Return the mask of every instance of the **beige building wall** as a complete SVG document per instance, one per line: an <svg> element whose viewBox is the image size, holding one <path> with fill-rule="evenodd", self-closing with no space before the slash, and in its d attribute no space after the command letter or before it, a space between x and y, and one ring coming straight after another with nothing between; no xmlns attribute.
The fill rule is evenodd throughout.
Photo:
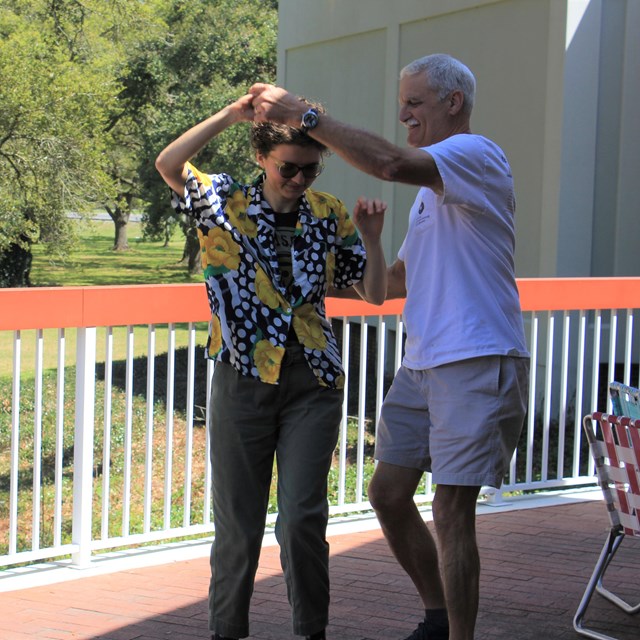
<svg viewBox="0 0 640 640"><path fill-rule="evenodd" d="M400 145L405 145L405 131L397 122L397 80L400 69L415 58L431 53L446 52L464 61L476 75L478 87L472 123L473 131L490 137L503 147L513 167L517 199L517 273L519 277L607 275L640 275L640 121L635 112L640 101L640 2L634 0L379 0L279 0L278 83L299 94L322 101L333 116L378 133ZM360 194L385 198L391 204L384 235L386 257L393 260L406 232L408 210L417 190L413 187L380 182L353 169L334 156L316 185L341 197L350 208Z"/></svg>

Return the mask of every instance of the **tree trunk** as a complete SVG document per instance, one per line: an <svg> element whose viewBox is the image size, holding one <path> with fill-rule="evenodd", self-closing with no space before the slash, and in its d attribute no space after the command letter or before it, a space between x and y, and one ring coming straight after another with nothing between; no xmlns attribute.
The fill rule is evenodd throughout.
<svg viewBox="0 0 640 640"><path fill-rule="evenodd" d="M31 244L28 249L16 244L11 244L6 251L0 254L0 288L19 287L27 287L31 286L30 277L32 262Z"/></svg>
<svg viewBox="0 0 640 640"><path fill-rule="evenodd" d="M115 237L113 249L115 251L125 251L129 249L127 232L128 232L127 224L128 224L130 214L122 212L122 215L114 219L115 227Z"/></svg>
<svg viewBox="0 0 640 640"><path fill-rule="evenodd" d="M113 251L125 251L129 249L127 233L128 231L128 224L130 216L130 209L127 202L127 206L124 208L117 204L115 207L104 206L107 212L113 221L115 226L115 233Z"/></svg>
<svg viewBox="0 0 640 640"><path fill-rule="evenodd" d="M186 265L191 276L202 272L201 253L196 227L189 225L185 231L185 241L181 263Z"/></svg>

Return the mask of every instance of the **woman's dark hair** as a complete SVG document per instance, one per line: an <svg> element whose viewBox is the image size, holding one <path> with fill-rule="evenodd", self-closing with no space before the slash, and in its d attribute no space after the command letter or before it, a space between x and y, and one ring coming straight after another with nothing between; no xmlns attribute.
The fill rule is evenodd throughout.
<svg viewBox="0 0 640 640"><path fill-rule="evenodd" d="M304 147L309 146L315 147L323 154L328 151L326 146L309 136L299 128L286 125L267 122L253 123L251 129L251 144L254 150L265 156L269 154L276 146L283 144L299 145ZM312 102L302 97L298 98L310 108L315 108L319 114L325 113L325 109L318 103Z"/></svg>

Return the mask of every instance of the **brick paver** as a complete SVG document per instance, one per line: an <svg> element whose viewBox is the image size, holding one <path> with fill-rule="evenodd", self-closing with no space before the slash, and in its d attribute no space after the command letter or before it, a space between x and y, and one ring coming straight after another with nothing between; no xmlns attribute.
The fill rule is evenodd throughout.
<svg viewBox="0 0 640 640"><path fill-rule="evenodd" d="M584 501L509 512L496 507L491 513L478 516L478 535L483 566L477 640L517 640L577 639L571 620L605 538L608 521L601 501ZM208 639L206 597L209 574L208 558L200 558L66 581L60 583L0 593L0 639L121 640ZM328 637L332 640L370 640L402 639L412 630L421 615L420 604L412 585L393 559L379 530L331 536L332 609ZM289 608L276 545L263 549L251 612L252 638L292 640ZM591 604L590 619L599 620L599 627L620 640L640 639L640 616L628 616L596 594ZM625 566L609 568L608 585L620 585L631 598L640 599L640 545L636 539L625 541L618 554Z"/></svg>

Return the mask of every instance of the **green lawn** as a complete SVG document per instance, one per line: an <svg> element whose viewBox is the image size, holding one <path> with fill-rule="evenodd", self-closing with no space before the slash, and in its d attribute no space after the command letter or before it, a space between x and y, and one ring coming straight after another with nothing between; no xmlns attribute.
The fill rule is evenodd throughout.
<svg viewBox="0 0 640 640"><path fill-rule="evenodd" d="M128 224L129 251L116 252L112 250L114 239L115 227L112 221L78 220L80 242L64 262L52 261L42 245L37 245L33 248L32 285L37 286L87 286L198 282L202 281L201 274L190 278L185 266L179 264L182 256L184 235L177 229L167 247L163 241L149 241L142 238L141 224L133 221Z"/></svg>

